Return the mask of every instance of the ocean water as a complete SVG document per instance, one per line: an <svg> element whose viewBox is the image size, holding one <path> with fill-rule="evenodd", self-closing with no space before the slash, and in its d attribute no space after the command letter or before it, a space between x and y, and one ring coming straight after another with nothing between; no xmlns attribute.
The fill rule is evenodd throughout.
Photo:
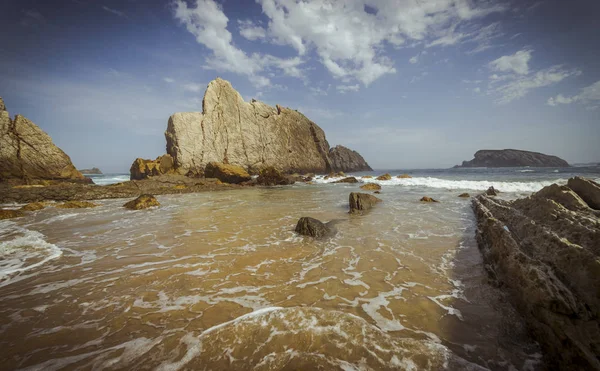
<svg viewBox="0 0 600 371"><path fill-rule="evenodd" d="M125 200L100 200L96 209L67 210L50 207L17 219L0 221L0 363L4 369L49 370L75 369L240 370L332 369L349 370L542 370L541 351L502 292L489 283L474 237L475 223L469 200L456 197L463 192L475 194L492 185L507 199L525 196L553 182L563 183L574 174L600 180L600 168L538 169L504 169L394 170L392 176L408 172L414 178L385 181L362 180L382 184L381 203L367 215L347 215L348 193L359 190L360 184L329 184L331 179L316 178L315 183L271 188L252 188L194 194L157 196L162 206L137 212L121 208ZM301 237L292 232L298 219L306 215L325 221L338 219L336 236L322 240ZM125 180L121 174L93 177L98 185ZM427 204L417 201L423 196L433 197L441 203ZM378 175L386 171L351 175Z"/></svg>

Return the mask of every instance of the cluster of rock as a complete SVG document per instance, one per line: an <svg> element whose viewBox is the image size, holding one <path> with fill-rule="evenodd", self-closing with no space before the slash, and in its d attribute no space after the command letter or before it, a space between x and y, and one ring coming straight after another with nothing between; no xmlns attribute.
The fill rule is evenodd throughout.
<svg viewBox="0 0 600 371"><path fill-rule="evenodd" d="M474 155L474 159L470 161L463 161L462 165L456 165L455 168L462 167L569 167L569 164L564 160L556 156L548 155L536 152L511 149L505 149L503 150L479 150Z"/></svg>
<svg viewBox="0 0 600 371"><path fill-rule="evenodd" d="M69 181L89 183L91 179L87 178L78 171L72 163L70 158L61 149L54 145L50 136L29 120L21 115L16 115L12 120L1 97L0 99L0 182L10 182L17 184L39 183L41 181Z"/></svg>
<svg viewBox="0 0 600 371"><path fill-rule="evenodd" d="M273 166L284 173L328 173L332 171L362 171L371 169L364 159L356 152L341 146L330 148L322 129L298 111L278 106L272 107L256 100L245 102L242 97L227 81L217 78L209 83L202 104L202 112L175 113L169 119L165 135L167 144L166 151L173 160L172 170L179 174L200 177L205 176L206 167L210 162L241 166L250 174L255 175L265 168ZM164 169L154 166L148 166L147 172L136 171L141 167L136 165L131 175L132 179L140 179L157 174L163 174Z"/></svg>
<svg viewBox="0 0 600 371"><path fill-rule="evenodd" d="M504 201L482 193L472 201L478 221L476 237L490 276L507 289L517 308L524 316L532 332L543 348L549 364L565 370L600 370L600 185L590 180L577 177L569 179L567 186L551 185L526 198L513 201Z"/></svg>

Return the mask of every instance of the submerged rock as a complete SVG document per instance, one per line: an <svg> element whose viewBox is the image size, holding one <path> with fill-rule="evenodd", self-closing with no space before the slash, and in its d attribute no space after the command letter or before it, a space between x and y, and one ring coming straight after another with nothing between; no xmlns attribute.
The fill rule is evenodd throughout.
<svg viewBox="0 0 600 371"><path fill-rule="evenodd" d="M272 166L270 166L260 170L258 178L256 179L256 183L259 185L269 186L286 185L294 184L296 179L292 176L285 175L279 170ZM304 181L310 181L309 179Z"/></svg>
<svg viewBox="0 0 600 371"><path fill-rule="evenodd" d="M552 185L526 198L508 202L481 195L472 200L477 219L477 240L490 276L506 289L516 307L525 318L534 337L542 346L547 363L552 369L575 370L600 370L600 361L598 357L600 346L600 222L597 212L587 206L583 200L568 187Z"/></svg>
<svg viewBox="0 0 600 371"><path fill-rule="evenodd" d="M541 153L511 149L505 149L503 150L479 150L474 155L474 159L470 161L463 161L462 165L454 167L569 167L569 164L564 160L556 156L546 155Z"/></svg>
<svg viewBox="0 0 600 371"><path fill-rule="evenodd" d="M21 211L36 211L44 209L46 207L46 203L42 202L34 202L23 206L23 207L20 208Z"/></svg>
<svg viewBox="0 0 600 371"><path fill-rule="evenodd" d="M594 181L590 180L580 177L575 177L568 180L568 187L574 191L593 209L600 210L600 185Z"/></svg>
<svg viewBox="0 0 600 371"><path fill-rule="evenodd" d="M91 208L99 206L100 205L91 202L85 201L70 201L60 204L56 205L55 207L57 208L70 209Z"/></svg>
<svg viewBox="0 0 600 371"><path fill-rule="evenodd" d="M251 180L251 177L245 169L240 166L228 164L219 163L215 162L209 162L206 166L204 173L205 178L215 178L225 183L237 184Z"/></svg>
<svg viewBox="0 0 600 371"><path fill-rule="evenodd" d="M362 176L362 179L371 179L374 177L370 175L366 175L368 176Z"/></svg>
<svg viewBox="0 0 600 371"><path fill-rule="evenodd" d="M122 206L131 210L139 210L149 208L149 207L160 206L160 204L154 196L149 194L142 194L137 198L126 203Z"/></svg>
<svg viewBox="0 0 600 371"><path fill-rule="evenodd" d="M425 196L421 198L420 201L423 202L435 203L440 202L432 198Z"/></svg>
<svg viewBox="0 0 600 371"><path fill-rule="evenodd" d="M464 198L469 198L470 196L470 194L468 193L463 193L461 194L457 197Z"/></svg>
<svg viewBox="0 0 600 371"><path fill-rule="evenodd" d="M324 223L314 218L308 217L303 217L299 219L299 220L295 228L295 232L302 235L318 238L324 237L332 233L332 230Z"/></svg>
<svg viewBox="0 0 600 371"><path fill-rule="evenodd" d="M349 209L350 207L349 213L353 214L356 213L360 213L368 210L372 208L376 204L382 200L370 194L353 192L349 196Z"/></svg>
<svg viewBox="0 0 600 371"><path fill-rule="evenodd" d="M485 192L486 195L491 196L497 196L499 192L500 191L496 190L493 186L490 186Z"/></svg>
<svg viewBox="0 0 600 371"><path fill-rule="evenodd" d="M376 180L391 180L392 178L390 174L388 173L381 175L376 178Z"/></svg>
<svg viewBox="0 0 600 371"><path fill-rule="evenodd" d="M354 177L346 177L346 178L336 181L332 182L335 183L358 183L358 180Z"/></svg>
<svg viewBox="0 0 600 371"><path fill-rule="evenodd" d="M23 211L19 210L10 210L0 209L0 220L15 218L20 217L25 215Z"/></svg>
<svg viewBox="0 0 600 371"><path fill-rule="evenodd" d="M413 177L407 174L401 174L403 175L398 175L397 178L402 179L409 179Z"/></svg>
<svg viewBox="0 0 600 371"><path fill-rule="evenodd" d="M381 186L379 184L373 183L368 183L361 186L360 187L361 189L366 190L373 191L377 191L381 190Z"/></svg>

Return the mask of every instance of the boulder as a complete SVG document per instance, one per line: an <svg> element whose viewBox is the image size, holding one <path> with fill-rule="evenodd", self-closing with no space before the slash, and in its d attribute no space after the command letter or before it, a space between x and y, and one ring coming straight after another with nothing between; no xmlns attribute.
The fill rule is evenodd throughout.
<svg viewBox="0 0 600 371"><path fill-rule="evenodd" d="M283 173L274 167L270 166L261 170L257 179L255 180L258 185L270 186L283 185L295 184L295 180L293 177L284 175Z"/></svg>
<svg viewBox="0 0 600 371"><path fill-rule="evenodd" d="M390 174L388 173L381 175L376 178L376 180L391 180L392 178Z"/></svg>
<svg viewBox="0 0 600 371"><path fill-rule="evenodd" d="M375 191L372 193L377 194L381 194L381 191Z"/></svg>
<svg viewBox="0 0 600 371"><path fill-rule="evenodd" d="M600 185L594 181L590 180L580 177L575 177L569 179L567 184L569 188L579 195L580 198L587 203L588 206L596 210L600 210Z"/></svg>
<svg viewBox="0 0 600 371"><path fill-rule="evenodd" d="M407 174L401 174L403 175L398 175L397 178L402 179L408 179L413 177Z"/></svg>
<svg viewBox="0 0 600 371"><path fill-rule="evenodd" d="M440 202L436 200L426 196L425 196L420 199L421 202L435 203Z"/></svg>
<svg viewBox="0 0 600 371"><path fill-rule="evenodd" d="M600 361L598 357L600 346L600 225L597 212L589 207L581 207L574 193L564 186L552 185L526 198L510 201L493 198L484 194L473 199L473 206L477 219L476 238L484 260L484 265L493 281L506 290L507 297L524 317L533 336L541 345L548 369L573 370L600 370Z"/></svg>
<svg viewBox="0 0 600 371"><path fill-rule="evenodd" d="M361 155L357 152L340 145L338 145L329 150L329 156L333 169L339 170L347 172L360 171L372 171L371 167L368 164Z"/></svg>
<svg viewBox="0 0 600 371"><path fill-rule="evenodd" d="M470 198L470 194L468 193L463 193L458 196L458 197L463 198Z"/></svg>
<svg viewBox="0 0 600 371"><path fill-rule="evenodd" d="M369 191L377 191L381 190L381 186L379 184L373 183L368 183L361 186L360 187L361 189Z"/></svg>
<svg viewBox="0 0 600 371"><path fill-rule="evenodd" d="M353 214L357 213L361 213L368 210L372 208L376 203L381 202L381 199L369 194L352 192L349 196L349 206L350 210L349 213Z"/></svg>
<svg viewBox="0 0 600 371"><path fill-rule="evenodd" d="M491 196L497 196L499 192L500 191L496 190L493 186L490 186L485 192L486 195Z"/></svg>
<svg viewBox="0 0 600 371"><path fill-rule="evenodd" d="M85 201L68 201L61 204L56 205L55 207L57 208L70 209L91 208L99 206L100 205L91 202Z"/></svg>
<svg viewBox="0 0 600 371"><path fill-rule="evenodd" d="M0 182L9 181L28 184L37 180L50 180L92 183L91 179L85 177L76 169L67 155L53 143L51 137L32 122L21 115L17 115L12 120L0 97Z"/></svg>
<svg viewBox="0 0 600 371"><path fill-rule="evenodd" d="M463 161L462 165L454 167L569 167L569 164L564 160L556 156L542 154L542 153L519 150L511 149L506 149L502 150L479 150L474 155L474 159L470 161Z"/></svg>
<svg viewBox="0 0 600 371"><path fill-rule="evenodd" d="M20 217L25 215L23 211L19 210L10 210L0 209L0 220L15 218Z"/></svg>
<svg viewBox="0 0 600 371"><path fill-rule="evenodd" d="M160 206L160 204L154 196L149 194L142 194L137 198L126 203L122 206L131 210L139 210L149 208L149 207Z"/></svg>
<svg viewBox="0 0 600 371"><path fill-rule="evenodd" d="M130 168L130 180L140 180L155 176L159 176L165 174L173 173L173 169L174 163L173 159L170 155L166 154L156 158L155 160L151 160L139 158L135 160Z"/></svg>
<svg viewBox="0 0 600 371"><path fill-rule="evenodd" d="M368 176L362 176L362 179L371 179L374 177L370 175L366 175Z"/></svg>
<svg viewBox="0 0 600 371"><path fill-rule="evenodd" d="M180 174L200 174L209 162L218 162L241 166L255 175L262 168L275 165L285 173L304 173L308 172L325 173L332 171L354 171L345 165L357 163L356 157L347 162L340 150L333 150L332 154L342 167L336 168L330 157L330 147L321 128L298 111L280 106L273 107L256 100L245 102L240 94L225 80L218 78L208 84L202 103L202 112L176 113L170 117L165 135L167 143L167 153L173 157L175 167Z"/></svg>
<svg viewBox="0 0 600 371"><path fill-rule="evenodd" d="M303 217L299 219L295 228L295 232L302 235L318 238L324 237L328 235L332 232L330 228L325 224L318 220L310 217Z"/></svg>
<svg viewBox="0 0 600 371"><path fill-rule="evenodd" d="M206 166L204 173L205 178L215 178L225 183L235 184L239 184L243 182L250 181L251 177L245 169L240 166L215 162L209 162Z"/></svg>
<svg viewBox="0 0 600 371"><path fill-rule="evenodd" d="M34 202L23 206L23 207L20 208L21 211L36 211L44 209L46 207L46 203L42 202Z"/></svg>
<svg viewBox="0 0 600 371"><path fill-rule="evenodd" d="M335 183L358 183L358 180L354 177L346 177L346 178L336 181L332 182Z"/></svg>

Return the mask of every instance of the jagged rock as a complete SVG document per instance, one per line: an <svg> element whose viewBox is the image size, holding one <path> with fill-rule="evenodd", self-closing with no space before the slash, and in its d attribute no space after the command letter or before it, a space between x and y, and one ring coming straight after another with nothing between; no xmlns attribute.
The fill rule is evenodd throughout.
<svg viewBox="0 0 600 371"><path fill-rule="evenodd" d="M149 194L142 194L137 198L126 203L122 206L131 210L139 210L149 208L149 207L160 206L160 204L154 196Z"/></svg>
<svg viewBox="0 0 600 371"><path fill-rule="evenodd" d="M579 177L575 177L568 180L568 187L577 193L582 200L586 202L588 206L592 208L600 211L600 185L594 181L586 179Z"/></svg>
<svg viewBox="0 0 600 371"><path fill-rule="evenodd" d="M493 186L490 186L485 192L486 195L493 196L497 196L499 192L500 191L496 190Z"/></svg>
<svg viewBox="0 0 600 371"><path fill-rule="evenodd" d="M85 175L101 175L102 173L100 169L96 167L94 167L90 169L85 169L77 170L81 173Z"/></svg>
<svg viewBox="0 0 600 371"><path fill-rule="evenodd" d="M335 183L358 183L358 180L354 177L346 177L346 178L336 181L332 182Z"/></svg>
<svg viewBox="0 0 600 371"><path fill-rule="evenodd" d="M381 190L381 186L379 184L373 183L368 183L361 186L360 187L361 189L371 191L377 191Z"/></svg>
<svg viewBox="0 0 600 371"><path fill-rule="evenodd" d="M314 218L308 217L303 217L299 219L299 220L295 228L295 232L302 235L318 238L324 237L332 233L332 230L325 224L318 220Z"/></svg>
<svg viewBox="0 0 600 371"><path fill-rule="evenodd" d="M258 185L270 186L283 185L295 184L295 179L291 176L287 176L274 167L270 166L261 170L257 179L255 180Z"/></svg>
<svg viewBox="0 0 600 371"><path fill-rule="evenodd" d="M435 203L440 202L432 198L425 196L421 198L420 201L423 202Z"/></svg>
<svg viewBox="0 0 600 371"><path fill-rule="evenodd" d="M462 165L457 165L456 167L538 167L569 167L569 164L564 160L556 156L542 154L542 153L519 150L511 149L506 149L502 150L479 150L474 155L474 159L470 161L463 161Z"/></svg>
<svg viewBox="0 0 600 371"><path fill-rule="evenodd" d="M241 166L256 175L263 167L276 166L286 173L304 173L308 172L325 173L338 169L333 165L329 155L329 145L322 129L299 112L291 109L278 106L272 107L256 100L245 102L239 93L227 81L217 78L209 83L203 99L202 112L176 113L170 117L166 133L167 151L175 160L175 167L180 174L199 174L209 162L220 162Z"/></svg>
<svg viewBox="0 0 600 371"><path fill-rule="evenodd" d="M215 162L209 162L206 166L204 173L205 178L215 178L225 183L236 184L249 181L251 180L251 177L245 169L240 166Z"/></svg>
<svg viewBox="0 0 600 371"><path fill-rule="evenodd" d="M407 174L401 174L403 175L398 175L397 178L402 179L408 179L413 177Z"/></svg>
<svg viewBox="0 0 600 371"><path fill-rule="evenodd" d="M388 173L381 175L376 178L376 180L391 180L392 178L390 174Z"/></svg>
<svg viewBox="0 0 600 371"><path fill-rule="evenodd" d="M55 207L58 208L69 209L90 208L100 206L94 203L86 201L68 201L61 204L56 205Z"/></svg>
<svg viewBox="0 0 600 371"><path fill-rule="evenodd" d="M23 216L25 215L23 211L19 210L10 210L0 209L0 220L9 219Z"/></svg>
<svg viewBox="0 0 600 371"><path fill-rule="evenodd" d="M29 184L30 182L42 179L49 180L70 181L86 183L91 183L91 179L87 178L77 171L70 159L61 149L54 145L50 136L29 120L20 115L16 115L14 119L11 119L9 113L6 109L2 100L0 98L0 181L10 181Z"/></svg>
<svg viewBox="0 0 600 371"><path fill-rule="evenodd" d="M458 197L463 198L470 198L470 194L468 193L463 193L458 196Z"/></svg>
<svg viewBox="0 0 600 371"><path fill-rule="evenodd" d="M350 211L348 212L352 214L356 213L360 213L368 210L372 208L376 203L381 202L381 199L369 194L352 192L349 196L349 205Z"/></svg>
<svg viewBox="0 0 600 371"><path fill-rule="evenodd" d="M477 219L477 239L487 270L493 280L506 289L519 312L524 316L535 339L541 344L547 364L553 369L570 370L600 370L600 271L600 220L596 211L583 205L579 197L567 187L552 185L526 198L513 201L506 201L481 195L472 200Z"/></svg>
<svg viewBox="0 0 600 371"><path fill-rule="evenodd" d="M329 156L333 169L349 172L358 171L372 171L371 167L368 164L361 155L357 152L340 145L337 146L329 150Z"/></svg>
<svg viewBox="0 0 600 371"><path fill-rule="evenodd" d="M130 167L130 180L140 180L155 176L172 173L174 164L173 158L168 154L160 156L155 160L152 160L137 158Z"/></svg>
<svg viewBox="0 0 600 371"><path fill-rule="evenodd" d="M34 202L23 206L23 207L20 208L21 211L36 211L44 209L46 207L46 203L42 202Z"/></svg>

